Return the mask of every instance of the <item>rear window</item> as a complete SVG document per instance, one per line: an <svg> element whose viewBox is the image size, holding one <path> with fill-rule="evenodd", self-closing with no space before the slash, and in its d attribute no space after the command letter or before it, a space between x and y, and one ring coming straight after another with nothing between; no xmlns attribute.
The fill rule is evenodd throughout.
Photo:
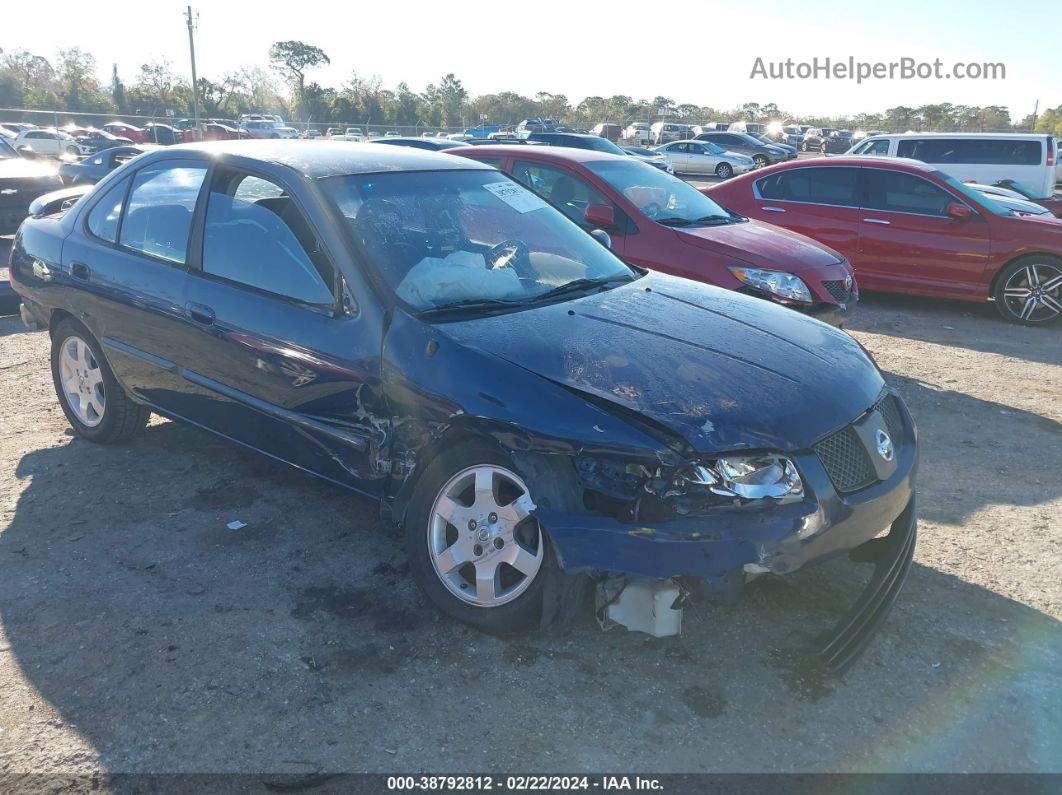
<svg viewBox="0 0 1062 795"><path fill-rule="evenodd" d="M815 168L809 167L781 171L758 180L756 185L760 195L763 199L843 206L856 206L859 172L858 168L825 167Z"/></svg>
<svg viewBox="0 0 1062 795"><path fill-rule="evenodd" d="M1038 140L1000 138L996 139L963 139L933 138L929 139L907 139L898 141L897 155L935 164L986 164L1009 165L1039 165L1045 161L1043 143Z"/></svg>

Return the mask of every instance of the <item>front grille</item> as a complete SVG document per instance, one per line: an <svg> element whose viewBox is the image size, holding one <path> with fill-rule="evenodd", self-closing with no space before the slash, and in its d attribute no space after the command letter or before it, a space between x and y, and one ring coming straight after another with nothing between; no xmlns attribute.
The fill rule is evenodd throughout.
<svg viewBox="0 0 1062 795"><path fill-rule="evenodd" d="M881 413L885 421L887 429L893 441L894 445L898 446L902 437L902 433L903 425L899 408L897 404L897 399L891 395L885 395L875 406Z"/></svg>
<svg viewBox="0 0 1062 795"><path fill-rule="evenodd" d="M851 493L872 484L876 479L876 472L863 443L852 426L848 426L818 442L813 448L838 492Z"/></svg>
<svg viewBox="0 0 1062 795"><path fill-rule="evenodd" d="M849 301L851 297L850 291L845 285L845 280L827 280L822 282L823 286L830 294L837 303L845 303Z"/></svg>

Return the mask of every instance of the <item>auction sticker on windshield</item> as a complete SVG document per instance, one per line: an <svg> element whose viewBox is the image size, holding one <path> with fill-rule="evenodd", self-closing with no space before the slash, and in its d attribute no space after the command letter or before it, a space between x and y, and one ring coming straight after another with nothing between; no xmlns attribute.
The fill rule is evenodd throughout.
<svg viewBox="0 0 1062 795"><path fill-rule="evenodd" d="M546 202L539 197L522 187L512 182L501 182L485 184L482 186L522 214L547 206Z"/></svg>

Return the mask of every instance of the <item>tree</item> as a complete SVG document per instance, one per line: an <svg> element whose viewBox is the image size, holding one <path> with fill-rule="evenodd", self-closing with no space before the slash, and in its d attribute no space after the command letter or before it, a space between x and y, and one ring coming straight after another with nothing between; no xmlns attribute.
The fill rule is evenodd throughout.
<svg viewBox="0 0 1062 795"><path fill-rule="evenodd" d="M126 103L125 88L118 74L116 63L112 65L111 90L111 96L116 108L119 112L126 112Z"/></svg>
<svg viewBox="0 0 1062 795"><path fill-rule="evenodd" d="M138 109L149 115L155 116L166 107L170 100L176 79L169 61L147 63L141 66L135 90L137 97L145 107Z"/></svg>
<svg viewBox="0 0 1062 795"><path fill-rule="evenodd" d="M317 47L297 40L275 42L269 50L269 56L274 68L286 73L290 80L294 82L296 93L296 101L301 105L305 88L305 73L308 69L331 63L330 59L324 51Z"/></svg>
<svg viewBox="0 0 1062 795"><path fill-rule="evenodd" d="M66 101L68 108L75 111L82 109L82 94L84 90L96 88L94 75L96 67L95 56L76 47L59 51L58 58L58 75L64 91L63 97Z"/></svg>

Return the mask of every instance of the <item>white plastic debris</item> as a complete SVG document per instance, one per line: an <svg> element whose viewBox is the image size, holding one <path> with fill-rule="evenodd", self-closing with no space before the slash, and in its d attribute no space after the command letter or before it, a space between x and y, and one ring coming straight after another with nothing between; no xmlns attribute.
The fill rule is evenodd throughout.
<svg viewBox="0 0 1062 795"><path fill-rule="evenodd" d="M235 520L230 522L226 525L229 530L239 530L247 526L243 521Z"/></svg>
<svg viewBox="0 0 1062 795"><path fill-rule="evenodd" d="M605 618L626 627L630 630L644 632L657 638L681 634L683 608L671 609L680 596L680 588L671 580L629 580L619 596L605 608Z"/></svg>

